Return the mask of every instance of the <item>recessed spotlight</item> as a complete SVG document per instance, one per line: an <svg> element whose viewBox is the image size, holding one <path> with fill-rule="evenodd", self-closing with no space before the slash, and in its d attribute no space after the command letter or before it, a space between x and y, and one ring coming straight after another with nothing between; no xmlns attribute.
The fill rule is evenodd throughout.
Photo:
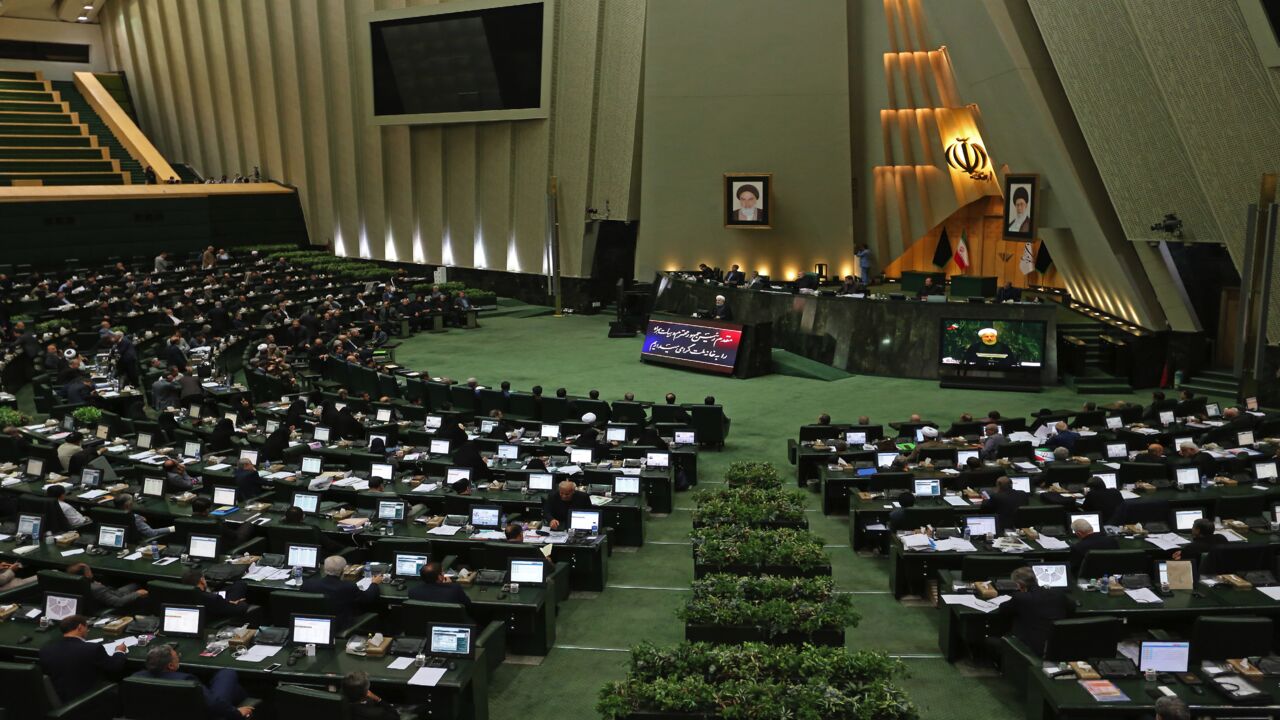
<svg viewBox="0 0 1280 720"><path fill-rule="evenodd" d="M91 4L85 4L83 7L84 10L89 11L93 10L94 6Z"/></svg>
<svg viewBox="0 0 1280 720"><path fill-rule="evenodd" d="M82 15L77 18L78 23L79 22L87 22L88 18L86 15Z"/></svg>

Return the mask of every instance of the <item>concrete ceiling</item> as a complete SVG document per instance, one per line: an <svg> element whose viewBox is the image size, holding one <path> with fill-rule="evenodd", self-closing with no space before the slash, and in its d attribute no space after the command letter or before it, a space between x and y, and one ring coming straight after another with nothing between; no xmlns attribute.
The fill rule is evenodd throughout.
<svg viewBox="0 0 1280 720"><path fill-rule="evenodd" d="M87 16L87 22L96 23L98 12L105 0L0 0L0 18L13 18L50 21L79 22L78 17ZM86 6L92 6L91 10L85 10Z"/></svg>

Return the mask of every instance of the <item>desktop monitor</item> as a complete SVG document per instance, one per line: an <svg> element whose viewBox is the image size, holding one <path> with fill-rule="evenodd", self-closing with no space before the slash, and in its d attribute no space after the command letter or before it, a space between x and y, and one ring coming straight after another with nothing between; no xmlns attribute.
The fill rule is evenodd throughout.
<svg viewBox="0 0 1280 720"><path fill-rule="evenodd" d="M40 537L43 520L41 516L37 515L21 514L19 518L17 529L17 533L23 535L27 535L37 539Z"/></svg>
<svg viewBox="0 0 1280 720"><path fill-rule="evenodd" d="M162 608L162 618L161 633L168 636L197 638L202 636L203 626L203 608L196 606L173 605L165 604Z"/></svg>
<svg viewBox="0 0 1280 720"><path fill-rule="evenodd" d="M1159 414L1159 422L1163 425L1170 425L1174 423L1175 419L1175 413L1172 411L1161 411Z"/></svg>
<svg viewBox="0 0 1280 720"><path fill-rule="evenodd" d="M213 490L213 504L220 507L237 505L236 488L232 486L215 486Z"/></svg>
<svg viewBox="0 0 1280 720"><path fill-rule="evenodd" d="M99 526L98 545L104 548L121 549L125 546L126 534L126 528L122 526L104 525Z"/></svg>
<svg viewBox="0 0 1280 720"><path fill-rule="evenodd" d="M1068 588L1068 568L1066 564L1037 564L1031 566L1040 587L1049 588Z"/></svg>
<svg viewBox="0 0 1280 720"><path fill-rule="evenodd" d="M436 455L447 455L450 451L450 441L443 439L434 439L430 441L429 450L429 454Z"/></svg>
<svg viewBox="0 0 1280 720"><path fill-rule="evenodd" d="M183 456L186 457L199 459L201 456L201 443L197 441L185 441L183 448Z"/></svg>
<svg viewBox="0 0 1280 720"><path fill-rule="evenodd" d="M340 412L347 407L347 403L335 402L334 405L335 410Z"/></svg>
<svg viewBox="0 0 1280 720"><path fill-rule="evenodd" d="M266 421L264 429L265 429L265 434L269 435L273 433L279 429L280 425L279 421L271 419Z"/></svg>
<svg viewBox="0 0 1280 720"><path fill-rule="evenodd" d="M428 415L425 417L424 424L425 428L431 430L435 430L440 428L442 424L442 417L435 415Z"/></svg>
<svg viewBox="0 0 1280 720"><path fill-rule="evenodd" d="M665 468L669 466L669 454L665 452L647 452L645 458L645 463L646 467Z"/></svg>
<svg viewBox="0 0 1280 720"><path fill-rule="evenodd" d="M1175 472L1175 478L1177 486L1181 488L1186 487L1199 486L1201 483L1199 469L1195 467L1178 467Z"/></svg>
<svg viewBox="0 0 1280 720"><path fill-rule="evenodd" d="M428 628L429 640L428 650L431 654L459 658L471 658L473 654L473 646L472 641L473 627L464 625L452 625L437 623L431 623Z"/></svg>
<svg viewBox="0 0 1280 720"><path fill-rule="evenodd" d="M1029 493L1031 491L1030 478L1026 476L1017 476L1010 478L1013 489L1016 490Z"/></svg>
<svg viewBox="0 0 1280 720"><path fill-rule="evenodd" d="M570 529L574 531L584 531L591 535L595 535L599 533L600 527L600 512L593 510L571 510L570 519Z"/></svg>
<svg viewBox="0 0 1280 720"><path fill-rule="evenodd" d="M470 524L478 528L497 529L501 527L501 508L497 506L474 505L471 509L471 520Z"/></svg>
<svg viewBox="0 0 1280 720"><path fill-rule="evenodd" d="M392 421L392 410L389 408L380 408L376 410L375 417L376 422L387 423Z"/></svg>
<svg viewBox="0 0 1280 720"><path fill-rule="evenodd" d="M867 441L867 435L865 431L847 431L845 434L846 443L850 445L864 445Z"/></svg>
<svg viewBox="0 0 1280 720"><path fill-rule="evenodd" d="M61 428L68 432L72 432L76 430L76 421L73 415L68 414L62 417L61 422Z"/></svg>
<svg viewBox="0 0 1280 720"><path fill-rule="evenodd" d="M330 441L330 429L327 427L318 425L314 427L312 437L313 441L322 443Z"/></svg>
<svg viewBox="0 0 1280 720"><path fill-rule="evenodd" d="M997 532L996 517L993 515L973 515L964 517L965 526L968 531L970 536L995 536Z"/></svg>
<svg viewBox="0 0 1280 720"><path fill-rule="evenodd" d="M918 497L938 497L941 493L941 484L939 479L935 478L918 478L913 480L914 488L914 494Z"/></svg>
<svg viewBox="0 0 1280 720"><path fill-rule="evenodd" d="M292 504L308 514L314 514L317 510L319 502L319 495L311 493L295 492L293 498Z"/></svg>
<svg viewBox="0 0 1280 720"><path fill-rule="evenodd" d="M1190 531L1194 522L1204 517L1202 509L1180 509L1174 511L1175 528L1179 531Z"/></svg>
<svg viewBox="0 0 1280 720"><path fill-rule="evenodd" d="M524 585L543 585L544 579L545 563L540 559L514 559L509 560L509 572L508 576L509 582Z"/></svg>
<svg viewBox="0 0 1280 720"><path fill-rule="evenodd" d="M90 488L96 488L100 484L102 476L102 470L97 468L85 468L82 470L80 483L83 487Z"/></svg>
<svg viewBox="0 0 1280 720"><path fill-rule="evenodd" d="M1144 672L1152 671L1159 673L1184 673L1188 671L1190 655L1190 642L1160 641L1143 641L1140 646L1139 665L1139 671Z"/></svg>
<svg viewBox="0 0 1280 720"><path fill-rule="evenodd" d="M517 460L519 456L519 446L508 444L500 444L497 449L497 458L505 460Z"/></svg>
<svg viewBox="0 0 1280 720"><path fill-rule="evenodd" d="M1245 399L1245 405L1247 410L1252 411L1258 411L1258 401L1257 397L1249 397Z"/></svg>
<svg viewBox="0 0 1280 720"><path fill-rule="evenodd" d="M1190 444L1194 442L1193 438L1189 436L1183 436L1181 437L1175 437L1173 440L1173 446L1176 450L1182 448L1186 444Z"/></svg>
<svg viewBox="0 0 1280 720"><path fill-rule="evenodd" d="M393 465L384 463L372 463L370 467L370 477L379 478L387 481L391 481L393 477Z"/></svg>
<svg viewBox="0 0 1280 720"><path fill-rule="evenodd" d="M429 555L413 553L396 553L394 557L394 575L401 578L410 577L417 577L420 573L422 567L429 562Z"/></svg>
<svg viewBox="0 0 1280 720"><path fill-rule="evenodd" d="M39 478L43 476L43 470L44 460L39 458L29 458L26 463L25 469L25 473L28 477Z"/></svg>
<svg viewBox="0 0 1280 720"><path fill-rule="evenodd" d="M315 545L306 545L290 544L288 547L286 565L289 567L296 567L306 569L316 569L319 556L319 546Z"/></svg>
<svg viewBox="0 0 1280 720"><path fill-rule="evenodd" d="M302 474L319 475L322 471L322 457L307 456L302 458L301 467Z"/></svg>
<svg viewBox="0 0 1280 720"><path fill-rule="evenodd" d="M1169 584L1168 565L1168 561L1161 561L1157 563L1157 576L1158 574L1157 582L1162 587Z"/></svg>
<svg viewBox="0 0 1280 720"><path fill-rule="evenodd" d="M606 440L609 442L625 443L627 439L627 431L625 427L608 427L606 430Z"/></svg>
<svg viewBox="0 0 1280 720"><path fill-rule="evenodd" d="M613 491L615 495L638 495L640 492L640 478L637 476L619 476L614 479Z"/></svg>
<svg viewBox="0 0 1280 720"><path fill-rule="evenodd" d="M1253 431L1242 431L1237 433L1237 442L1240 447L1252 446L1255 442L1254 433Z"/></svg>
<svg viewBox="0 0 1280 720"><path fill-rule="evenodd" d="M68 595L57 593L45 592L45 600L44 615L50 622L57 622L69 616L77 614L79 598L74 595Z"/></svg>
<svg viewBox="0 0 1280 720"><path fill-rule="evenodd" d="M1055 460L1053 451L1047 448L1036 448L1033 452L1036 459L1041 462L1051 462Z"/></svg>
<svg viewBox="0 0 1280 720"><path fill-rule="evenodd" d="M1275 460L1269 460L1255 464L1254 469L1256 480L1266 480L1275 481L1277 478L1277 464Z"/></svg>
<svg viewBox="0 0 1280 720"><path fill-rule="evenodd" d="M1221 414L1220 406L1216 403L1207 403L1205 407L1206 417L1219 417Z"/></svg>
<svg viewBox="0 0 1280 720"><path fill-rule="evenodd" d="M232 423L233 429L238 428L238 415L234 412L227 412L229 413L224 413L223 417L227 420Z"/></svg>
<svg viewBox="0 0 1280 720"><path fill-rule="evenodd" d="M1103 481L1104 485L1109 489L1117 489L1117 477L1116 473L1099 473L1094 476Z"/></svg>
<svg viewBox="0 0 1280 720"><path fill-rule="evenodd" d="M957 450L957 466L962 466L966 464L970 458L979 458L979 451L970 449Z"/></svg>
<svg viewBox="0 0 1280 720"><path fill-rule="evenodd" d="M196 558L212 560L216 559L218 555L218 544L219 538L215 536L193 535L189 536L189 553L191 557Z"/></svg>
<svg viewBox="0 0 1280 720"><path fill-rule="evenodd" d="M674 443L680 445L692 445L696 444L696 436L695 432L691 430L683 431L674 431Z"/></svg>
<svg viewBox="0 0 1280 720"><path fill-rule="evenodd" d="M1105 419L1106 428L1113 430L1123 428L1123 418L1119 416L1110 416Z"/></svg>
<svg viewBox="0 0 1280 720"><path fill-rule="evenodd" d="M405 503L398 501L379 501L378 506L378 519L385 521L402 521L405 516Z"/></svg>
<svg viewBox="0 0 1280 720"><path fill-rule="evenodd" d="M1106 456L1109 458L1126 458L1128 454L1127 444L1123 443L1108 443L1106 446Z"/></svg>
<svg viewBox="0 0 1280 720"><path fill-rule="evenodd" d="M1101 531L1102 527L1099 514L1097 513L1070 513L1069 518L1070 523L1074 524L1075 520L1082 519L1088 522L1091 529L1096 532Z"/></svg>
<svg viewBox="0 0 1280 720"><path fill-rule="evenodd" d="M152 448L153 438L152 434L148 432L138 432L136 439L136 447L143 449L148 449Z"/></svg>
<svg viewBox="0 0 1280 720"><path fill-rule="evenodd" d="M164 478L146 477L143 481L142 495L149 497L162 497L164 488Z"/></svg>
<svg viewBox="0 0 1280 720"><path fill-rule="evenodd" d="M555 483L553 475L549 473L531 473L528 477L528 488L532 491L551 491L555 488Z"/></svg>
<svg viewBox="0 0 1280 720"><path fill-rule="evenodd" d="M570 461L574 464L590 464L593 460L593 450L590 448L570 448L569 453Z"/></svg>
<svg viewBox="0 0 1280 720"><path fill-rule="evenodd" d="M326 616L296 615L292 615L292 626L291 641L296 645L304 645L313 644L319 646L329 646L333 644L334 634L334 617Z"/></svg>
<svg viewBox="0 0 1280 720"><path fill-rule="evenodd" d="M387 445L387 436L382 434L370 434L367 440L366 448L372 448L375 440L381 440L383 448L385 449Z"/></svg>
<svg viewBox="0 0 1280 720"><path fill-rule="evenodd" d="M558 439L560 436L560 426L557 424L544 424L541 425L538 437L552 439Z"/></svg>
<svg viewBox="0 0 1280 720"><path fill-rule="evenodd" d="M187 407L188 416L193 419L198 419L201 417L202 407L199 403L192 403Z"/></svg>
<svg viewBox="0 0 1280 720"><path fill-rule="evenodd" d="M245 449L240 451L239 460L242 461L248 460L252 464L256 466L258 463L259 453L255 450L249 450Z"/></svg>
<svg viewBox="0 0 1280 720"><path fill-rule="evenodd" d="M462 480L469 480L471 476L471 468L451 467L446 470L446 483L450 485Z"/></svg>
<svg viewBox="0 0 1280 720"><path fill-rule="evenodd" d="M894 452L876 452L877 463L877 467L882 468L889 468L898 457L898 453Z"/></svg>
<svg viewBox="0 0 1280 720"><path fill-rule="evenodd" d="M914 434L916 443L921 443L925 441L925 436L923 432L923 428L917 428Z"/></svg>
<svg viewBox="0 0 1280 720"><path fill-rule="evenodd" d="M97 439L106 440L110 437L110 427L105 424L100 424L96 427L95 436Z"/></svg>
<svg viewBox="0 0 1280 720"><path fill-rule="evenodd" d="M483 419L479 424L479 430L481 434L487 434L493 431L497 425L497 421L490 419Z"/></svg>

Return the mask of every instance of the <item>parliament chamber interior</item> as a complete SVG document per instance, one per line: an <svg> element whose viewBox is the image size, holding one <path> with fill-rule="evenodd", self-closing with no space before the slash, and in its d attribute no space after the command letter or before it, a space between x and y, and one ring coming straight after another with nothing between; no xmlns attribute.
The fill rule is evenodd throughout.
<svg viewBox="0 0 1280 720"><path fill-rule="evenodd" d="M0 0L0 720L346 719L865 720L1280 718L1280 205L1280 3L1270 0L438 0Z"/></svg>

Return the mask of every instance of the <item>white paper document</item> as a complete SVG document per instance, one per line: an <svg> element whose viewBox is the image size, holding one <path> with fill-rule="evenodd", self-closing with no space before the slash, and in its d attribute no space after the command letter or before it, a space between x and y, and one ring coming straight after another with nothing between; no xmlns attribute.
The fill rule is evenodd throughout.
<svg viewBox="0 0 1280 720"><path fill-rule="evenodd" d="M974 609L984 613L990 613L998 608L999 604L993 602L989 602L968 594L942 594L941 598L945 604L952 605L960 605Z"/></svg>
<svg viewBox="0 0 1280 720"><path fill-rule="evenodd" d="M427 532L428 535L453 536L461 529L461 526L449 525L442 524L434 528L429 529Z"/></svg>
<svg viewBox="0 0 1280 720"><path fill-rule="evenodd" d="M930 538L922 534L910 534L899 537L905 549L916 549L930 546Z"/></svg>
<svg viewBox="0 0 1280 720"><path fill-rule="evenodd" d="M255 645L246 652L235 659L240 662L260 662L277 654L282 648L282 646L263 645Z"/></svg>
<svg viewBox="0 0 1280 720"><path fill-rule="evenodd" d="M1036 541L1044 550L1064 550L1069 548L1068 543L1060 539L1044 535L1040 535Z"/></svg>
<svg viewBox="0 0 1280 720"><path fill-rule="evenodd" d="M944 502L952 506L966 506L970 503L962 496L958 495L947 495L943 496Z"/></svg>
<svg viewBox="0 0 1280 720"><path fill-rule="evenodd" d="M975 552L976 548L971 542L960 537L938 540L935 544L936 550L941 551L971 552Z"/></svg>
<svg viewBox="0 0 1280 720"><path fill-rule="evenodd" d="M1146 541L1151 543L1162 550L1174 550L1190 541L1174 533L1157 533L1146 536Z"/></svg>
<svg viewBox="0 0 1280 720"><path fill-rule="evenodd" d="M400 657L393 660L387 667L388 670L402 670L411 666L414 661L414 657Z"/></svg>
<svg viewBox="0 0 1280 720"><path fill-rule="evenodd" d="M433 668L423 667L418 669L412 677L407 681L409 685L432 687L436 686L438 682L445 674L446 670L442 668Z"/></svg>
<svg viewBox="0 0 1280 720"><path fill-rule="evenodd" d="M1280 601L1280 586L1271 586L1267 587L1257 587L1258 590L1273 600Z"/></svg>
<svg viewBox="0 0 1280 720"><path fill-rule="evenodd" d="M1162 602L1160 598L1150 588L1140 588L1136 589L1126 589L1124 593L1140 604L1157 604Z"/></svg>

